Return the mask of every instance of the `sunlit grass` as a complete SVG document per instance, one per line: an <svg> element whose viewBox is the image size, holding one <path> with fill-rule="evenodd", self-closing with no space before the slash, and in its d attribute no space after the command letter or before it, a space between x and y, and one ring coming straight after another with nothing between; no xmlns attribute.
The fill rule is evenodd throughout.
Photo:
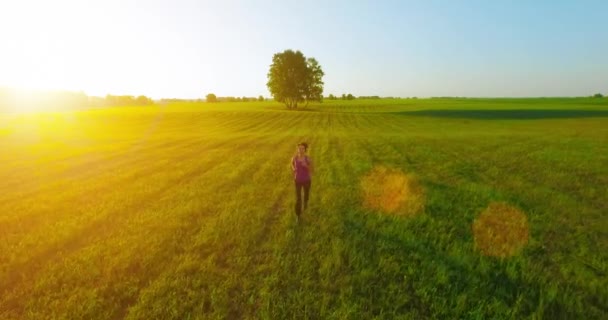
<svg viewBox="0 0 608 320"><path fill-rule="evenodd" d="M252 103L178 104L68 112L0 115L0 260L0 319L72 318L87 319L285 318L501 318L602 319L608 304L606 221L608 170L608 118L599 113L579 117L554 110L608 110L608 106L593 104L588 99L516 100L411 100L333 101L310 106L307 111L288 111L275 102ZM294 222L294 193L289 161L297 142L308 141L315 165L310 206L299 225ZM523 113L491 113L495 109L514 109L534 109L534 119L521 118ZM457 113L413 114L409 111L426 110L462 110ZM539 110L547 110L547 118L538 118Z"/></svg>

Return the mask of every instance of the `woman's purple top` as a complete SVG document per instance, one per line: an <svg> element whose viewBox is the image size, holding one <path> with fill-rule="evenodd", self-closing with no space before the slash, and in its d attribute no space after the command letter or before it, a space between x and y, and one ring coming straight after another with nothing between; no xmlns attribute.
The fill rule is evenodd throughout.
<svg viewBox="0 0 608 320"><path fill-rule="evenodd" d="M297 182L307 182L311 180L309 169L309 168L303 165L298 161L296 156L294 156L292 161L294 165L295 169L294 177ZM308 156L305 156L304 161L310 166L310 162Z"/></svg>

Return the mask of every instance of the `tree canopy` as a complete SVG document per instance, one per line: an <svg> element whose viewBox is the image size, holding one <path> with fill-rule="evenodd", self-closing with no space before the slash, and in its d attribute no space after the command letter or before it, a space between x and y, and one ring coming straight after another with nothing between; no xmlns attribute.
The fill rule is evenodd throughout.
<svg viewBox="0 0 608 320"><path fill-rule="evenodd" d="M274 54L272 63L269 70L267 86L274 99L285 104L290 109L294 109L298 107L298 103L304 102L307 104L312 101L322 101L323 85L322 77L325 75L321 67L315 58L306 58L300 51L286 50L282 52Z"/></svg>
<svg viewBox="0 0 608 320"><path fill-rule="evenodd" d="M211 93L210 93L206 95L206 102L217 102L218 100L215 94Z"/></svg>

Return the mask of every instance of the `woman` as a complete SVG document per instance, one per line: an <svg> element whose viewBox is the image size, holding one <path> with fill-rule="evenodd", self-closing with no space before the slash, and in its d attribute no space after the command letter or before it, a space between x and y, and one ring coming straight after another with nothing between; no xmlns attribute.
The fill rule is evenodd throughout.
<svg viewBox="0 0 608 320"><path fill-rule="evenodd" d="M302 211L302 188L304 191L303 209L306 210L308 202L311 183L311 176L313 171L312 160L306 155L308 145L305 141L297 145L296 154L292 157L291 165L294 175L296 194L296 200L295 211L298 221Z"/></svg>

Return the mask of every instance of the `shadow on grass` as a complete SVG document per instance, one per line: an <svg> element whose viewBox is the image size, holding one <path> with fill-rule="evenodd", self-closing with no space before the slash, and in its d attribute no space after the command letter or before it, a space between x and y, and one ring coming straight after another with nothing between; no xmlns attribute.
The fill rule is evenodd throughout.
<svg viewBox="0 0 608 320"><path fill-rule="evenodd" d="M517 109L507 110L485 109L478 109L476 110L426 110L399 112L397 113L401 115L446 118L474 119L487 120L524 120L547 119L582 118L608 117L608 110L587 110L561 109Z"/></svg>

